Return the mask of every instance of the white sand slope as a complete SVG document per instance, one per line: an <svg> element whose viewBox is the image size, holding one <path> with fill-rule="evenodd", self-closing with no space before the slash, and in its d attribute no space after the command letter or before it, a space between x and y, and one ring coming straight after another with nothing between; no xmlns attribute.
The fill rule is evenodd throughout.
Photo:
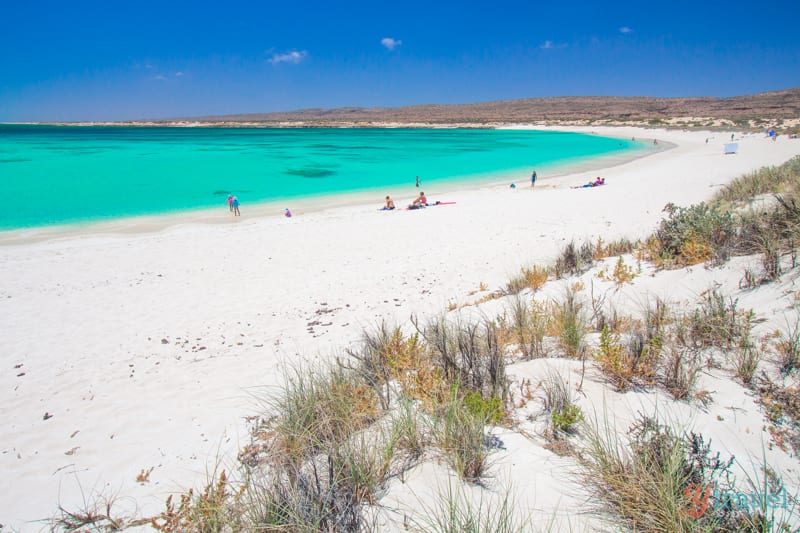
<svg viewBox="0 0 800 533"><path fill-rule="evenodd" d="M259 397L279 383L281 363L334 356L359 337L361 330L383 319L405 323L413 312L424 318L441 312L451 302L463 302L482 282L497 289L524 264L549 261L568 239L646 235L653 229L668 201L683 206L709 198L717 187L746 172L781 163L800 152L800 141L781 138L775 143L755 134L739 138L740 154L723 156L722 144L730 134L693 133L627 128L591 129L599 134L656 138L676 144L675 148L617 166L552 178L541 176L534 192L523 175L515 188L491 187L469 191L426 190L429 199L458 203L415 211L377 212L381 197L375 203L283 217L248 218L245 205L242 219L228 225L184 224L142 234L78 236L49 241L0 246L0 466L0 522L11 531L37 531L60 504L72 509L93 492L120 496L121 504L147 515L159 512L168 493L202 482L218 456L228 463L247 439L244 417L257 411ZM516 462L533 470L519 481L523 488L533 484L539 497L531 506L550 508L563 496L565 513L584 504L557 480L534 476L561 460L538 447L524 448L518 435L508 435L507 466ZM658 279L652 291L678 293L684 279L677 273ZM742 390L714 382L718 402L735 403ZM388 191L399 205L407 204L416 192L411 186L405 191ZM594 189L571 189L600 174L608 185ZM752 432L760 438L760 414L754 413ZM152 467L148 482L136 483L137 474ZM523 377L527 367L552 363L536 361L519 367ZM715 418L697 418L713 431ZM730 272L733 287L742 273ZM769 309L769 298L756 303ZM752 453L754 442L741 444Z"/></svg>

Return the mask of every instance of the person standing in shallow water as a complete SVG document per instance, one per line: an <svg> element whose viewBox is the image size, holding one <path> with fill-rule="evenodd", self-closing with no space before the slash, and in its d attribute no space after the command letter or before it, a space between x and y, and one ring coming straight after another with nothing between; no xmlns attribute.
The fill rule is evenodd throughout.
<svg viewBox="0 0 800 533"><path fill-rule="evenodd" d="M417 189L418 188L420 187L420 180L419 176L416 176L416 181L415 185Z"/></svg>
<svg viewBox="0 0 800 533"><path fill-rule="evenodd" d="M237 197L233 196L231 204L231 206L235 216L241 216L240 214L239 205L239 201Z"/></svg>
<svg viewBox="0 0 800 533"><path fill-rule="evenodd" d="M229 210L232 212L233 212L233 195L229 194L228 197Z"/></svg>
<svg viewBox="0 0 800 533"><path fill-rule="evenodd" d="M537 177L537 173L535 170L532 172L531 179L531 188L534 188L536 181Z"/></svg>

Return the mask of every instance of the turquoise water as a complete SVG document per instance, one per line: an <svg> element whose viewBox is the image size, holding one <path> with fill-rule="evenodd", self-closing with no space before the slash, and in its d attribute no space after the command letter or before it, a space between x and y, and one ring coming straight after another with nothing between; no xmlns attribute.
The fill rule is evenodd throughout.
<svg viewBox="0 0 800 533"><path fill-rule="evenodd" d="M619 154L643 147L637 142L573 133L512 130L432 129L306 129L101 127L0 125L0 181L7 205L0 213L0 229L4 230L89 221L224 206L229 192L238 196L243 206L257 202L290 200L304 197L369 191L391 194L399 187L408 192L418 174L424 187L467 181L489 181L503 174L525 183L534 167L542 177L543 170L600 156Z"/></svg>

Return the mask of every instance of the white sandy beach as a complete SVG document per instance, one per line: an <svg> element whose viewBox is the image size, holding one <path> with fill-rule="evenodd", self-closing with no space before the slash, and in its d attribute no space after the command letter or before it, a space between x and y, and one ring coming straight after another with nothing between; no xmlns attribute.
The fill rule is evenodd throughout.
<svg viewBox="0 0 800 533"><path fill-rule="evenodd" d="M244 204L242 219L230 224L178 224L150 233L84 235L0 246L0 391L0 522L2 531L40 531L59 505L72 509L94 493L119 496L121 505L147 516L159 513L168 494L202 483L217 460L232 465L238 449L248 441L246 417L258 413L259 399L281 383L281 364L334 357L359 338L363 329L384 320L404 325L413 313L423 318L441 313L449 304L470 302L482 282L492 290L499 288L524 264L549 261L568 240L645 236L655 228L667 203L686 206L709 198L719 186L760 167L780 164L800 153L800 141L781 137L774 143L760 134L737 135L739 154L724 156L722 146L731 134L595 127L579 130L623 137L653 138L676 144L674 148L616 166L552 178L543 175L532 192L527 176L519 176L516 189L494 186L468 191L425 190L429 199L457 203L414 211L378 212L381 201L285 217L252 217ZM575 514L588 508L578 489L565 480L569 461L505 428L496 433L507 445L496 457L497 479L507 476L544 520L556 515L586 525L592 519ZM693 421L718 444L741 456L759 456L769 436L762 431L763 415L742 387L716 374L704 375L704 388L714 391L718 408L704 412L684 404L674 408L681 421ZM637 278L636 290L689 302L708 286L708 272L698 267L688 273L682 270ZM624 426L640 405L650 405L665 394L615 395L599 382L591 382L581 404L588 413L606 403ZM394 508L414 507L414 501L435 488L444 466L428 463L415 470L404 485L394 481L384 499ZM768 317L762 331L781 327L785 310L772 305L782 290L798 291L789 281L744 296L742 302ZM524 378L539 375L547 365L561 365L573 372L573 361L539 360L512 366L509 373ZM769 450L770 459L797 480L800 462L777 449ZM734 292L743 270L734 263L717 273ZM404 191L389 191L399 207L408 204L416 193L413 184ZM386 513L384 529L402 529L402 513ZM608 185L592 189L570 188L602 175ZM137 474L152 468L148 482L137 483Z"/></svg>

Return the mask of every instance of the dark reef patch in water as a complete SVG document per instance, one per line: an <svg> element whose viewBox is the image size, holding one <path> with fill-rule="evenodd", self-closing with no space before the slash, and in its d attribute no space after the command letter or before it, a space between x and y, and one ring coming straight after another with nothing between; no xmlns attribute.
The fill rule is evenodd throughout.
<svg viewBox="0 0 800 533"><path fill-rule="evenodd" d="M0 163L10 163L27 162L32 161L32 159L22 158L13 158L9 159L0 159Z"/></svg>
<svg viewBox="0 0 800 533"><path fill-rule="evenodd" d="M283 172L286 174L297 176L305 178L322 178L334 175L337 173L333 170L316 168L304 168L302 169L287 169Z"/></svg>
<svg viewBox="0 0 800 533"><path fill-rule="evenodd" d="M224 190L215 190L212 194L216 196L217 195L222 195L233 194L233 193L240 194L251 193L254 191L250 190L230 190L226 189Z"/></svg>

